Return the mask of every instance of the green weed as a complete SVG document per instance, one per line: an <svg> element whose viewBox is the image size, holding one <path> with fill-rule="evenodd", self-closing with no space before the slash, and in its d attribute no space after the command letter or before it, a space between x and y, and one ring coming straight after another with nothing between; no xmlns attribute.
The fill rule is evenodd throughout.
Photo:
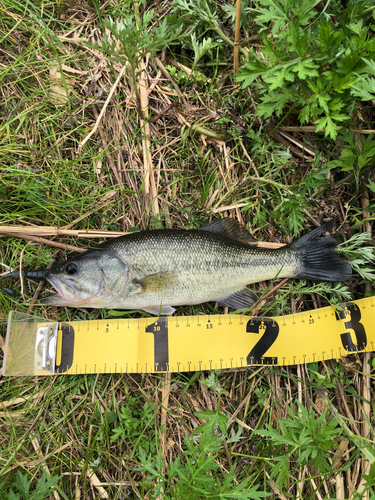
<svg viewBox="0 0 375 500"><path fill-rule="evenodd" d="M141 16L135 12L129 13L121 20L116 20L110 19L104 23L104 28L107 28L115 37L111 41L107 35L102 37L100 45L94 44L95 48L107 53L113 63L119 61L124 65L128 63L133 87L137 97L140 110L141 104L137 77L140 73L139 64L146 55L155 53L162 50L179 35L179 30L176 31L176 27L168 24L166 19L162 20L158 27L152 26L151 22L154 18L154 10L150 10Z"/></svg>
<svg viewBox="0 0 375 500"><path fill-rule="evenodd" d="M7 493L3 491L2 485L0 483L0 500L45 500L51 497L51 495L54 491L58 491L64 499L68 498L57 486L60 481L62 476L55 476L48 478L46 472L44 471L40 479L37 481L34 489L32 480L29 480L27 475L22 475L19 470L17 473L17 480L14 486L14 492L11 488Z"/></svg>
<svg viewBox="0 0 375 500"><path fill-rule="evenodd" d="M118 420L118 424L112 431L111 441L126 440L132 443L135 449L141 448L147 454L155 455L157 446L156 445L155 439L148 439L145 435L149 426L154 423L156 406L154 403L144 403L142 407L138 409L139 403L136 398L131 397L126 401L126 405L122 405L117 413L112 413L111 420L113 421Z"/></svg>
<svg viewBox="0 0 375 500"><path fill-rule="evenodd" d="M226 438L228 417L220 412L220 405L222 389L218 380L213 373L204 381L206 385L218 392L218 403L216 411L208 410L194 413L195 417L208 420L194 429L194 436L190 437L186 435L184 441L186 448L183 452L181 458L177 458L163 471L165 465L159 454L156 460L147 455L143 449L139 449L139 458L142 465L137 469L147 474L145 485L150 487L156 480L158 485L152 489L152 498L170 498L194 500L198 498L227 499L258 499L268 497L268 493L259 491L258 486L251 486L253 479L249 477L240 482L236 482L235 471L235 466L225 473L224 478L219 471L220 467L218 461L219 453L223 451L222 443Z"/></svg>
<svg viewBox="0 0 375 500"><path fill-rule="evenodd" d="M373 140L373 133L366 137L361 138L361 148L359 148L359 139L355 139L353 132L342 130L339 137L343 144L343 148L341 151L339 159L328 162L326 167L331 168L340 167L342 172L351 172L355 179L358 186L360 175L373 165L373 158L375 154L375 143Z"/></svg>
<svg viewBox="0 0 375 500"><path fill-rule="evenodd" d="M331 468L328 451L329 449L337 447L336 439L340 433L337 422L333 421L327 422L325 413L317 417L297 401L298 410L290 409L287 418L280 419L278 423L278 430L266 424L266 430L257 430L255 433L268 439L271 445L276 447L279 452L283 450L284 454L277 457L271 471L270 478L276 479L278 485L285 486L287 478L292 479L292 475L290 469L290 463L292 459L297 465L303 466L308 464L316 468L319 474L327 473Z"/></svg>
<svg viewBox="0 0 375 500"><path fill-rule="evenodd" d="M346 255L349 259L350 264L355 271L366 281L374 282L375 278L374 270L375 258L375 251L373 246L363 246L371 239L371 235L367 233L359 233L352 236L349 240L344 243L341 243L338 247L338 251Z"/></svg>
<svg viewBox="0 0 375 500"><path fill-rule="evenodd" d="M263 35L262 58L252 53L245 67L238 73L237 79L246 88L259 77L263 80L254 84L258 91L260 103L257 109L258 116L266 118L274 114L279 118L286 108L291 112L298 111L300 123L308 123L311 119L316 125L316 131L325 131L325 135L335 139L340 129L351 124L351 114L355 111L356 96L365 101L375 98L373 80L368 76L374 74L373 61L375 50L375 40L367 35L374 11L371 2L350 0L346 5L335 2L328 2L321 11L317 9L318 0L304 0L297 2L289 0L260 0L259 7L252 9L257 24Z"/></svg>

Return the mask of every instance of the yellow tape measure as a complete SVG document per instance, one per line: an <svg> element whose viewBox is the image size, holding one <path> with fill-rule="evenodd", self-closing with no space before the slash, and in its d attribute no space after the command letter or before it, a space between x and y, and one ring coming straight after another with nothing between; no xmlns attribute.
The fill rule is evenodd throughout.
<svg viewBox="0 0 375 500"><path fill-rule="evenodd" d="M327 307L307 312L271 318L235 315L183 316L131 319L117 319L55 323L11 312L9 318L3 371L3 375L48 375L55 374L140 373L171 372L221 369L257 365L291 365L331 359L362 351L374 351L375 333L375 296L343 304L339 308Z"/></svg>

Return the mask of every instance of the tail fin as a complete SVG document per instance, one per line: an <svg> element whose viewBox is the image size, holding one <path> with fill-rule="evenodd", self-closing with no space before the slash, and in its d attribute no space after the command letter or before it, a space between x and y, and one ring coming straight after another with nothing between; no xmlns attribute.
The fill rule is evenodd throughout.
<svg viewBox="0 0 375 500"><path fill-rule="evenodd" d="M333 236L319 237L334 226L334 222L330 221L323 225L289 244L288 247L298 252L299 260L298 278L309 279L315 281L345 281L351 278L352 274L352 270L350 264L342 258L339 257L335 249L337 242Z"/></svg>

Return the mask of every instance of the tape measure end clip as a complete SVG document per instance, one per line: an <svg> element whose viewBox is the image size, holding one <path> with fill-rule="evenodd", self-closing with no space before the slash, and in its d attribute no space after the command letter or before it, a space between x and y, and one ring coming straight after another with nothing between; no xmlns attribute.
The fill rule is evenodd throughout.
<svg viewBox="0 0 375 500"><path fill-rule="evenodd" d="M59 323L54 323L54 324L41 327L37 330L35 349L35 370L43 370L48 372L52 375L55 375L56 365L57 341Z"/></svg>

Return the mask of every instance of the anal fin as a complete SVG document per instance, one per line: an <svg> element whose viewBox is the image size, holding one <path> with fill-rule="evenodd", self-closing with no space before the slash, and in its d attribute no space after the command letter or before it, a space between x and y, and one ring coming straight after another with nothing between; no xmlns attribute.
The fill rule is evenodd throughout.
<svg viewBox="0 0 375 500"><path fill-rule="evenodd" d="M216 300L219 304L235 309L249 308L250 307L259 300L259 298L256 293L247 288L245 288L226 297L221 298Z"/></svg>
<svg viewBox="0 0 375 500"><path fill-rule="evenodd" d="M168 306L161 306L163 307L157 306L152 306L150 307L145 307L140 310L142 310L150 314L158 316L161 315L170 315L174 313L175 311L174 307Z"/></svg>

